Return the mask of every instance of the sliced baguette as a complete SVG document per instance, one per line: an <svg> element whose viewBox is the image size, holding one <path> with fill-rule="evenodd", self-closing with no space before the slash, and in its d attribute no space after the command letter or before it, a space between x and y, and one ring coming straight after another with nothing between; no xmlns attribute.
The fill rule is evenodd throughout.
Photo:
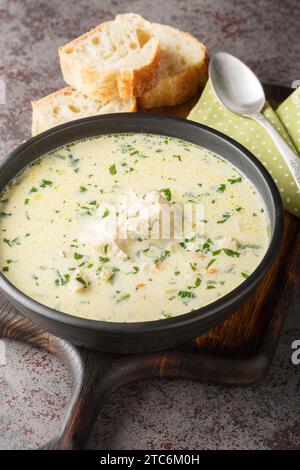
<svg viewBox="0 0 300 470"><path fill-rule="evenodd" d="M66 87L51 94L37 101L32 102L33 113L32 118L32 135L35 135L59 124L81 118L95 115L118 112L131 112L136 111L136 102L135 98L117 99L104 103L100 101L88 97L79 91L70 87Z"/></svg>
<svg viewBox="0 0 300 470"><path fill-rule="evenodd" d="M166 25L152 23L151 26L153 32L159 42L161 51L160 70L159 80L155 87L148 91L139 99L139 103L143 108L147 108L178 105L190 99L196 92L199 86L204 86L207 80L208 72L207 73L208 60L206 47L193 36L187 33Z"/></svg>
<svg viewBox="0 0 300 470"><path fill-rule="evenodd" d="M115 20L104 23L59 49L60 63L64 79L68 84L89 96L98 99L107 101L119 97L123 98L140 96L155 85L158 79L159 67L160 49L158 41L154 36L151 30L151 24L139 15L130 13L116 16Z"/></svg>

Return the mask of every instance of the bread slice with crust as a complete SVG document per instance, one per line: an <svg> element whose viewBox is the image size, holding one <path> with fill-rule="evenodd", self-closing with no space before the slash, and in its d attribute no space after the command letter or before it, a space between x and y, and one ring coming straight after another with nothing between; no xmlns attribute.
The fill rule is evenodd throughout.
<svg viewBox="0 0 300 470"><path fill-rule="evenodd" d="M119 97L124 98L140 96L155 85L158 79L159 69L160 49L158 40L151 30L151 24L139 15L129 13L116 16L114 20L103 23L59 49L60 62L64 80L71 86L79 90L90 97L107 101Z"/></svg>
<svg viewBox="0 0 300 470"><path fill-rule="evenodd" d="M158 82L154 87L139 98L139 103L143 108L147 108L178 105L190 99L196 92L199 86L204 86L208 77L208 59L206 47L194 37L190 34L169 26L154 23L150 25L152 30L159 42L161 51L160 74Z"/></svg>
<svg viewBox="0 0 300 470"><path fill-rule="evenodd" d="M80 118L96 115L119 112L131 112L136 111L136 98L119 99L120 98L106 102L102 102L88 97L79 91L70 87L66 87L55 92L39 100L32 102L33 113L32 118L32 135L35 135L57 125Z"/></svg>

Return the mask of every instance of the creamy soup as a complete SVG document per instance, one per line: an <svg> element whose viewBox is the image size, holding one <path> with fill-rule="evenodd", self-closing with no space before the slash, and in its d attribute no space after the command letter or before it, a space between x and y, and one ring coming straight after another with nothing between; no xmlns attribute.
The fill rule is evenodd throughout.
<svg viewBox="0 0 300 470"><path fill-rule="evenodd" d="M146 321L174 317L202 307L220 298L244 282L260 263L269 243L269 221L262 199L250 181L233 166L221 158L200 147L177 139L145 134L122 134L103 136L79 141L46 154L22 171L1 194L1 238L0 265L3 273L16 287L38 302L66 313L90 319L118 322ZM165 235L163 228L169 210L169 232Z"/></svg>

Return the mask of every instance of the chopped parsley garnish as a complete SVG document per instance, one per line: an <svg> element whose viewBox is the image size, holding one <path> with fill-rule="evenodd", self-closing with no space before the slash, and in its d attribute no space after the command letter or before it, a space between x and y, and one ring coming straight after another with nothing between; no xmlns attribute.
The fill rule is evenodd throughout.
<svg viewBox="0 0 300 470"><path fill-rule="evenodd" d="M15 237L17 238L10 240L6 238L3 239L3 242L7 244L11 247L15 245L20 245L20 242L19 237Z"/></svg>
<svg viewBox="0 0 300 470"><path fill-rule="evenodd" d="M177 160L182 161L182 159L180 155L173 155L173 157L179 159Z"/></svg>
<svg viewBox="0 0 300 470"><path fill-rule="evenodd" d="M137 274L139 272L139 268L137 266L133 266L133 267L132 271L131 271L126 274Z"/></svg>
<svg viewBox="0 0 300 470"><path fill-rule="evenodd" d="M127 300L129 297L130 299L130 294L128 293L126 294L125 294L117 298L116 302L118 303L122 301Z"/></svg>
<svg viewBox="0 0 300 470"><path fill-rule="evenodd" d="M87 283L79 274L75 279L85 287L83 288L87 288Z"/></svg>
<svg viewBox="0 0 300 470"><path fill-rule="evenodd" d="M244 272L242 272L241 274L246 280L249 276L250 275Z"/></svg>
<svg viewBox="0 0 300 470"><path fill-rule="evenodd" d="M74 157L71 153L68 155L70 166L74 168L74 172L78 173L77 172L79 171L78 164L80 160L79 158L74 158Z"/></svg>
<svg viewBox="0 0 300 470"><path fill-rule="evenodd" d="M225 223L230 217L230 214L227 212L222 215L222 217L224 218L216 222L219 224Z"/></svg>
<svg viewBox="0 0 300 470"><path fill-rule="evenodd" d="M88 203L88 206L82 205L79 203L77 203L77 206L81 209L83 210L83 215L92 215L93 212L98 208L98 204L97 201L92 201ZM91 206L93 207L90 207Z"/></svg>
<svg viewBox="0 0 300 470"><path fill-rule="evenodd" d="M189 263L191 268L194 272L197 271L198 267L196 263Z"/></svg>
<svg viewBox="0 0 300 470"><path fill-rule="evenodd" d="M106 263L110 261L110 258L106 257L104 257L100 256L99 259L100 262L102 263Z"/></svg>
<svg viewBox="0 0 300 470"><path fill-rule="evenodd" d="M223 250L227 256L234 257L239 257L240 255L239 253L233 250L225 248L223 248Z"/></svg>
<svg viewBox="0 0 300 470"><path fill-rule="evenodd" d="M116 175L117 172L116 165L114 164L109 167L109 171L111 175Z"/></svg>
<svg viewBox="0 0 300 470"><path fill-rule="evenodd" d="M37 192L38 190L34 185L30 190L30 192Z"/></svg>
<svg viewBox="0 0 300 470"><path fill-rule="evenodd" d="M216 259L217 258L214 258L210 260L206 267L206 269L207 269L215 263Z"/></svg>
<svg viewBox="0 0 300 470"><path fill-rule="evenodd" d="M219 255L222 251L228 256L235 257L239 257L240 255L241 254L233 250L226 248L221 248L223 249L219 249L212 252L213 256L215 256Z"/></svg>
<svg viewBox="0 0 300 470"><path fill-rule="evenodd" d="M163 313L163 317L166 318L172 318L172 314L168 313Z"/></svg>
<svg viewBox="0 0 300 470"><path fill-rule="evenodd" d="M218 249L218 250L213 251L212 255L213 253L213 256L215 256L219 255L222 251L222 249Z"/></svg>
<svg viewBox="0 0 300 470"><path fill-rule="evenodd" d="M76 252L74 254L74 259L79 260L83 258L83 255Z"/></svg>
<svg viewBox="0 0 300 470"><path fill-rule="evenodd" d="M62 286L66 285L69 281L70 279L70 275L68 274L61 275L59 271L57 271L58 278L54 280L56 281L55 282L56 286Z"/></svg>
<svg viewBox="0 0 300 470"><path fill-rule="evenodd" d="M201 279L198 277L195 282L194 286L189 286L188 289L193 289L199 287L201 284Z"/></svg>
<svg viewBox="0 0 300 470"><path fill-rule="evenodd" d="M208 284L206 288L209 289L215 289L215 286L211 284L209 284L209 286Z"/></svg>
<svg viewBox="0 0 300 470"><path fill-rule="evenodd" d="M163 251L160 256L160 257L155 259L154 262L156 264L160 263L164 261L165 261L166 258L170 256L170 251L168 250L163 250Z"/></svg>
<svg viewBox="0 0 300 470"><path fill-rule="evenodd" d="M103 212L102 218L104 218L108 216L110 212L109 209L105 209L104 214Z"/></svg>
<svg viewBox="0 0 300 470"><path fill-rule="evenodd" d="M231 185L232 184L238 183L242 181L242 178L240 177L236 177L238 178L229 178L228 181Z"/></svg>
<svg viewBox="0 0 300 470"><path fill-rule="evenodd" d="M163 188L165 189L161 189L160 192L163 193L167 200L167 201L171 201L172 195L171 190L168 188Z"/></svg>
<svg viewBox="0 0 300 470"><path fill-rule="evenodd" d="M212 242L212 241L209 237L203 245L202 248L204 250L210 250Z"/></svg>
<svg viewBox="0 0 300 470"><path fill-rule="evenodd" d="M223 193L226 189L226 185L224 184L220 184L218 188L217 187L217 192Z"/></svg>
<svg viewBox="0 0 300 470"><path fill-rule="evenodd" d="M184 298L194 298L195 296L195 294L193 292L189 291L179 291L178 294L179 297Z"/></svg>
<svg viewBox="0 0 300 470"><path fill-rule="evenodd" d="M24 201L24 205L30 204L29 203L29 198L26 198Z"/></svg>
<svg viewBox="0 0 300 470"><path fill-rule="evenodd" d="M87 191L87 188L84 186L80 186L80 192L82 192L82 193Z"/></svg>
<svg viewBox="0 0 300 470"><path fill-rule="evenodd" d="M53 182L52 181L43 179L40 184L40 188L41 187L43 188L48 187L53 185Z"/></svg>
<svg viewBox="0 0 300 470"><path fill-rule="evenodd" d="M8 266L4 266L2 269L3 272L8 272L9 271L9 267Z"/></svg>

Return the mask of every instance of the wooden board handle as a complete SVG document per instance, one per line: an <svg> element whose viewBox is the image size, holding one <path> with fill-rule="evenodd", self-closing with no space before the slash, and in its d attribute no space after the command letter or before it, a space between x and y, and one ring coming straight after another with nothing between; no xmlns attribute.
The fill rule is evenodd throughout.
<svg viewBox="0 0 300 470"><path fill-rule="evenodd" d="M0 331L3 336L42 348L58 356L69 368L73 376L73 389L71 398L63 416L57 436L47 443L43 448L52 449L84 449L102 406L116 390L126 384L141 379L154 377L169 378L182 378L214 383L233 385L249 384L259 380L268 366L269 361L265 358L265 364L255 364L250 360L236 361L206 354L176 350L149 354L133 355L116 355L76 348L64 340L56 337L41 329L18 313L14 307L7 301L3 301L0 312Z"/></svg>

